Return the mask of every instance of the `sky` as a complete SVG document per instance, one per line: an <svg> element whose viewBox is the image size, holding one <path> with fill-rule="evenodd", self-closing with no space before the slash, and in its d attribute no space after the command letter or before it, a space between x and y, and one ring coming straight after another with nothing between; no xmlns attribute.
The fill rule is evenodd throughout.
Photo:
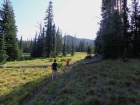
<svg viewBox="0 0 140 105"><path fill-rule="evenodd" d="M57 28L59 27L60 30L62 30L62 34L68 34L74 36L78 37L76 38L81 38L94 39L96 38L96 34L99 28L99 24L101 17L101 0L96 0L96 2L93 0L51 0L53 2L53 6L54 22ZM35 37L36 31L39 32L39 25L38 23L44 24L44 20L46 13L45 13L48 7L49 3L50 0L14 0L10 0L12 4L15 15L16 25L18 29L17 36L18 39L20 39L21 35L23 40L32 39ZM0 4L2 4L4 0L0 0Z"/></svg>

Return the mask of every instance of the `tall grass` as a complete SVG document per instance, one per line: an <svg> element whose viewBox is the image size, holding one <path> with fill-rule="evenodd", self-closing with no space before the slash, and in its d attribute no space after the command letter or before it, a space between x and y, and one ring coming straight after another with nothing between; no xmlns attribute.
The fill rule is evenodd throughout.
<svg viewBox="0 0 140 105"><path fill-rule="evenodd" d="M66 83L65 80L67 78L64 78L67 73L69 73L68 71L48 87L44 93L36 100L30 105L36 105L34 104L40 105L37 103L42 102L42 104L48 103L46 104L51 105L139 105L140 103L140 84L139 86L140 80L140 60L136 60L132 59L134 60L130 60L127 62L112 60L104 60L99 62L93 63L87 65L83 65L79 64L74 68L73 73L69 78L68 76L68 80ZM43 103L41 100L42 99L40 98L44 96L47 96ZM52 94L55 98L48 100L49 96L52 96ZM61 86L64 82L65 82L65 85Z"/></svg>
<svg viewBox="0 0 140 105"><path fill-rule="evenodd" d="M19 68L19 69L12 67L14 68L1 68L0 71L0 105L21 105L21 103L31 95L35 91L40 87L42 86L51 79L51 73L52 75L51 67L45 68ZM4 65L7 66L7 65L14 66L20 66L37 65L51 65L54 59L55 58L47 58L45 59L38 59L19 61L8 62ZM71 58L71 62L75 62L80 59L74 58L78 55L73 56L75 57L68 56L64 57L56 58L59 66L59 73L61 74L63 66L65 65L65 60L69 58L70 60ZM61 59L66 59L62 61ZM85 54L84 52L83 54ZM40 103L42 103L41 101Z"/></svg>

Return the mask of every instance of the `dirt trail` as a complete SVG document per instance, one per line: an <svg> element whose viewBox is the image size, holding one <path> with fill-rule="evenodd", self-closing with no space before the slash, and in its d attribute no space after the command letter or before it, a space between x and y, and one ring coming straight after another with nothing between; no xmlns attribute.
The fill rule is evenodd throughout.
<svg viewBox="0 0 140 105"><path fill-rule="evenodd" d="M21 104L24 105L29 105L41 95L45 89L49 87L53 81L54 81L57 79L52 79L54 80L50 79L45 85L36 90L36 92L34 93L27 99ZM61 91L59 90L61 89L65 86L73 72L72 72L74 69L75 65L71 65L71 68L69 69L71 69L69 73L66 74L65 78L64 78L62 83L60 87L58 87L57 92ZM50 100L54 100L56 98L55 95L51 95L49 98L49 103L46 104L48 104L52 101ZM61 74L59 75L62 75L64 74L64 72ZM56 78L58 79L60 77Z"/></svg>
<svg viewBox="0 0 140 105"><path fill-rule="evenodd" d="M65 87L69 80L71 75L73 74L73 71L75 66L74 66L72 67L71 68L71 69L69 73L65 76L62 83L57 89L57 90L56 94L53 95L52 94L49 98L49 102L46 103L46 105L49 105L51 101L56 99L56 95L57 94L59 94L60 90L64 87Z"/></svg>

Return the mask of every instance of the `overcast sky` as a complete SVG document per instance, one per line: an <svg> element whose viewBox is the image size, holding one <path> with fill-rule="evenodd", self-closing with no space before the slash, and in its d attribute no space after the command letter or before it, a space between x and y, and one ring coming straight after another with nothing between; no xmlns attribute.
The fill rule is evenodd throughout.
<svg viewBox="0 0 140 105"><path fill-rule="evenodd" d="M82 38L95 39L96 35L96 31L97 32L99 27L98 23L100 20L101 8L100 10L101 4L101 0L92 0L52 0L53 4L54 23L55 23L57 28L58 27L62 30L63 36L65 33L74 36L76 35L77 38ZM10 0L12 3L13 9L14 9L16 24L18 28L18 31L17 36L20 40L21 35L24 40L34 38L35 34L38 29L38 25L37 22L40 23L42 22L42 24L44 23L45 13L48 7L48 4L50 0ZM4 0L0 0L0 4L2 4Z"/></svg>

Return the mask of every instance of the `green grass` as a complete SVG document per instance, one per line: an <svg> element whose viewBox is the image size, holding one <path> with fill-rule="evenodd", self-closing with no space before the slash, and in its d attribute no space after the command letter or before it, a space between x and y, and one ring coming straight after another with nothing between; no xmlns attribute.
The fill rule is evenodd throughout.
<svg viewBox="0 0 140 105"><path fill-rule="evenodd" d="M84 65L79 62L87 55L84 53L75 53L77 54L73 57L70 56L57 58L59 65L65 65L65 61L61 63L61 59L66 59L71 58L71 64L75 64L75 66L72 70L71 66L63 73L64 66L61 66L59 69L59 77L55 80L43 91L42 95L35 100L29 105L139 105L140 101L140 90L139 92L140 86L140 60L132 59L127 62L112 60L103 60L98 62ZM0 70L1 77L0 75L0 105L19 105L26 99L39 87L40 87L51 78L52 71L48 67L48 70L44 68L38 68L18 69L14 68L8 69L4 68ZM53 63L48 60L44 59L37 59L35 60L25 62L30 62L34 61L34 64L43 64ZM9 62L6 64L14 65L13 62ZM17 64L19 63L15 61Z"/></svg>
<svg viewBox="0 0 140 105"><path fill-rule="evenodd" d="M22 69L4 69L1 71L0 86L0 99L1 97L0 104L3 103L5 104L3 105L16 105L21 103L19 102L21 102L33 93L38 87L42 86L45 82L49 80L51 74L51 70L46 68L41 68L43 69L37 68L31 69L25 69L20 68Z"/></svg>
<svg viewBox="0 0 140 105"><path fill-rule="evenodd" d="M73 63L81 59L85 59L84 58L86 55L86 53L84 53L76 52L73 58L69 53L66 57L62 57L50 58L41 59L43 58L38 59L40 58L36 59L28 60L18 61L8 62L5 64L3 65L6 66L10 66L8 65L13 66L28 66L32 65L30 66L35 65L51 65L54 59L56 59L58 63L65 63L67 59L70 59L72 61L69 63Z"/></svg>
<svg viewBox="0 0 140 105"><path fill-rule="evenodd" d="M51 67L45 68L19 68L19 69L12 67L14 68L1 68L0 71L0 105L19 105L26 99L35 91L40 87L44 85L47 81L51 79L51 73L52 75ZM8 62L4 65L16 66L20 66L37 65L51 65L53 61L54 58L49 58L47 59L38 59L30 60L18 61ZM69 55L65 57L57 58L56 57L59 67L59 72L61 75L63 67L65 65L65 61L63 62L61 62L61 59L71 59L71 64L77 61L77 54L79 57L79 53L77 53L74 57L74 59ZM80 53L82 57L84 54L86 53ZM42 105L41 103L39 100L40 105ZM54 82L53 85L54 87ZM49 91L51 92L50 89ZM51 59L51 61L49 60Z"/></svg>
<svg viewBox="0 0 140 105"><path fill-rule="evenodd" d="M139 82L140 84L140 60L130 60L127 62L118 61L114 60L106 60L86 65L84 65L78 64L75 68L72 75L69 78L69 79L61 89L59 88L63 82L64 80L64 74L58 79L54 82L55 84L52 83L48 89L47 87L47 92L44 92L42 96L49 96L46 99L45 103L41 103L43 104L47 103L49 105L126 105L130 104L135 105L139 105L140 101L140 90L139 92L140 87ZM38 100L33 102L31 105L39 105L38 103L41 101L39 97ZM52 94L55 98L50 101L47 100ZM68 71L65 73L69 73ZM54 86L55 88L52 87Z"/></svg>

